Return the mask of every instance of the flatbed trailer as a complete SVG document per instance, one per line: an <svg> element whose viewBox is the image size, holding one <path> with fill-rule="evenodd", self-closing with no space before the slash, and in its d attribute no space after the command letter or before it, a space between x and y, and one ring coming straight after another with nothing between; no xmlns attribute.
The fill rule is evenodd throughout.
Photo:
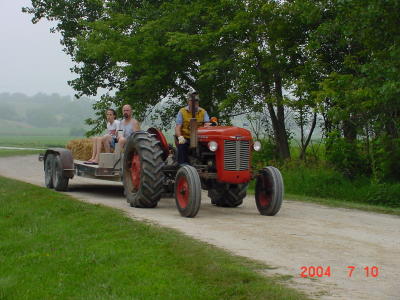
<svg viewBox="0 0 400 300"><path fill-rule="evenodd" d="M78 176L89 178L105 180L116 181L122 181L121 176L121 172L119 168L118 169L106 167L101 167L98 165L89 165L84 163L84 161L78 160L74 160L73 164L74 164L75 175Z"/></svg>
<svg viewBox="0 0 400 300"><path fill-rule="evenodd" d="M45 153L39 155L39 160L44 162L45 184L47 188L53 188L58 191L67 191L69 180L76 176L104 180L122 182L122 166L121 162L123 158L123 154L117 147L115 153L101 153L99 157L99 164L95 165L85 164L84 161L73 159L71 151L69 149L61 148L48 148Z"/></svg>

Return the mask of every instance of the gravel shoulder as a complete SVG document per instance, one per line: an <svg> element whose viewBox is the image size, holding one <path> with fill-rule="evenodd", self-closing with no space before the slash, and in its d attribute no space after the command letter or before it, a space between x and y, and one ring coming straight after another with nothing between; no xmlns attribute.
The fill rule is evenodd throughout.
<svg viewBox="0 0 400 300"><path fill-rule="evenodd" d="M195 238L227 250L234 254L258 260L273 268L264 270L267 275L288 275L292 277L286 283L305 292L312 297L318 299L400 299L400 217L348 209L327 207L316 204L292 201L284 201L281 211L275 217L266 217L258 214L253 197L247 197L240 208L220 208L212 206L206 194L203 193L201 208L196 218L190 219L180 217L173 198L162 199L156 209L138 209L129 207L123 196L122 184L76 177L70 182L68 194L82 201L109 206L122 210L130 217L175 229ZM27 156L0 158L0 175L39 185L44 186L43 164L35 156ZM300 276L302 267L322 267L325 271L329 266L331 270L330 276L304 278ZM379 273L377 277L367 276L364 267L378 267ZM351 277L348 276L349 271L348 266L356 267Z"/></svg>

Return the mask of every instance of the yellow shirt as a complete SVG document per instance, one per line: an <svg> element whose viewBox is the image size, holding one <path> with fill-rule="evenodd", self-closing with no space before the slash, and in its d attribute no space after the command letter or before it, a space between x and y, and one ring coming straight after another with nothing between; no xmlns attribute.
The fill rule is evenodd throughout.
<svg viewBox="0 0 400 300"><path fill-rule="evenodd" d="M181 131L181 134L186 138L190 138L190 120L192 117L192 113L187 110L185 106L178 111L182 114L183 120ZM196 121L197 119L198 126L202 126L204 122L205 111L204 109L199 107L195 115Z"/></svg>

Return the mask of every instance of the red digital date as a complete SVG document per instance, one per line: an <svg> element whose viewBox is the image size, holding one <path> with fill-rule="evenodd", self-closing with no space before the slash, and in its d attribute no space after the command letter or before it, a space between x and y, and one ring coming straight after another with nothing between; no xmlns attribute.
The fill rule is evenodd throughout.
<svg viewBox="0 0 400 300"><path fill-rule="evenodd" d="M371 267L367 266L363 268L365 277L373 277L375 278L379 276L379 269L377 266L373 266ZM349 266L346 268L350 269L348 271L348 277L352 277L353 273L353 271L357 268L354 266Z"/></svg>
<svg viewBox="0 0 400 300"><path fill-rule="evenodd" d="M300 276L304 278L306 277L310 277L312 278L316 276L319 277L330 277L331 275L331 270L330 266L328 266L325 268L321 266L302 266L301 269L302 272L301 272Z"/></svg>

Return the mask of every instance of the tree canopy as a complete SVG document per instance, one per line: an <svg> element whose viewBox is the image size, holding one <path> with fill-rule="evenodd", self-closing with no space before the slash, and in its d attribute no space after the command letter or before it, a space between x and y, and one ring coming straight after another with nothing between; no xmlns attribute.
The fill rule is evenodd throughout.
<svg viewBox="0 0 400 300"><path fill-rule="evenodd" d="M167 1L145 0L32 0L32 6L23 10L33 15L33 23L45 18L58 22L55 29L61 32L63 46L76 64L74 70L79 76L70 82L79 97L96 95L99 88L110 91L94 105L99 117L109 105L119 106L129 102L134 108L136 118L143 119L151 112L164 126L168 126L189 89L199 90L203 105L210 113L228 121L231 115L249 112L268 112L273 131L273 136L280 158L290 158L290 130L286 123L286 114L290 109L302 130L302 151L303 155L316 125L322 127L327 143L327 151L333 163L351 176L360 168L361 161L367 161L367 169L378 177L400 178L398 164L389 157L398 157L399 153L400 33L400 3L395 0L254 0L250 1L228 0L173 0ZM100 129L97 121L92 118L93 132ZM322 116L322 123L317 125L317 115Z"/></svg>

